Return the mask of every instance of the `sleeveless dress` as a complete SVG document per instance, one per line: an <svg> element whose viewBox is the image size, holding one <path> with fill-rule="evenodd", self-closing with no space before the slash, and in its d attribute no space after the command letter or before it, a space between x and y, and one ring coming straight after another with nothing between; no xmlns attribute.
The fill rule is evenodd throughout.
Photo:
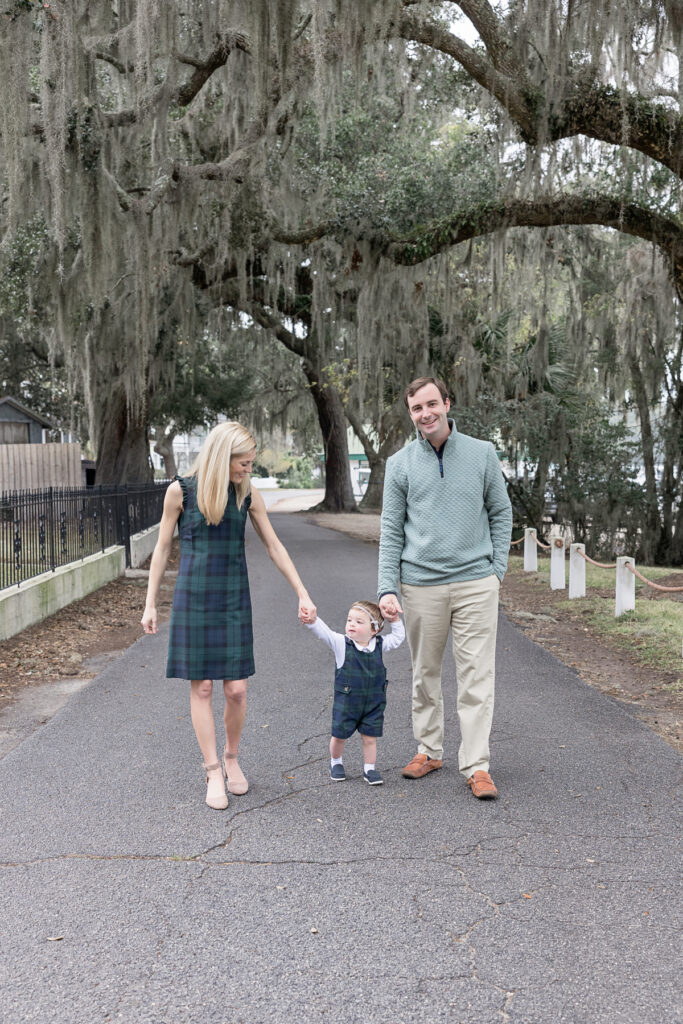
<svg viewBox="0 0 683 1024"><path fill-rule="evenodd" d="M244 544L245 526L251 496L247 496L241 509L237 509L235 487L230 483L228 503L222 521L217 525L207 524L197 505L195 477L176 477L183 491L183 510L179 518L180 564L173 599L166 677L171 678L198 679L240 679L254 674L252 614Z"/></svg>

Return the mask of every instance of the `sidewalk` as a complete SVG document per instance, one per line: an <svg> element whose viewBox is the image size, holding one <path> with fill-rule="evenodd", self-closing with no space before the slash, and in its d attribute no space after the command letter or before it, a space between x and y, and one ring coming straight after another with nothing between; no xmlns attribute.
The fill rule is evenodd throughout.
<svg viewBox="0 0 683 1024"><path fill-rule="evenodd" d="M331 783L326 771L333 670L328 650L296 623L294 598L251 532L247 551L254 603L257 674L250 683L242 762L252 788L222 813L203 804L203 778L189 718L187 683L164 680L166 635L141 639L70 700L54 718L0 761L1 860L4 872L2 987L6 1019L25 1022L156 1024L409 1024L500 1024L660 1024L677 1019L679 875L675 789L681 758L612 700L598 693L501 618L492 769L502 797L489 805L473 800L457 771L457 724L452 663L446 659L447 753L443 770L414 783L401 778L400 768L415 749L410 726L410 663L406 647L387 656L390 684L385 738L380 741L379 762L387 783L374 789L362 783L358 738L348 742L347 783ZM281 516L276 526L328 624L339 627L351 601L374 593L375 562L366 544L306 523L301 516Z"/></svg>

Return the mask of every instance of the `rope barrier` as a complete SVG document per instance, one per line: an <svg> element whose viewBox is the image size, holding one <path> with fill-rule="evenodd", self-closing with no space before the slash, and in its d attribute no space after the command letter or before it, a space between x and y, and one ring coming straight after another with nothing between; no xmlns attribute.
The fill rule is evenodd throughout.
<svg viewBox="0 0 683 1024"><path fill-rule="evenodd" d="M643 576L630 562L624 562L625 565L631 573L652 588L664 592L683 592L683 586L679 587L669 587L657 584Z"/></svg>
<svg viewBox="0 0 683 1024"><path fill-rule="evenodd" d="M661 592L674 593L683 593L683 586L677 587L670 587L658 584L646 578L629 562L624 562L625 566L629 569L629 571L644 583L650 587ZM591 558L582 551L577 549L577 553L587 562L599 568L606 569L615 569L618 563L601 563ZM536 536L532 535L538 547L548 551L552 546L541 543ZM559 548L565 546L564 539L557 537L553 542L555 547ZM515 541L511 541L511 546L522 543L525 538L523 537Z"/></svg>
<svg viewBox="0 0 683 1024"><path fill-rule="evenodd" d="M591 564L600 568L612 569L617 567L617 563L601 563L594 560L581 551L579 549L577 553L583 558L583 559Z"/></svg>

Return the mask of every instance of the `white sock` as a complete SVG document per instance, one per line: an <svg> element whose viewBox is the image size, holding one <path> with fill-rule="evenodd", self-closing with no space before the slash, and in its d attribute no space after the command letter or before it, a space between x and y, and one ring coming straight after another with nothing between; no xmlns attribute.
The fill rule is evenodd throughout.
<svg viewBox="0 0 683 1024"><path fill-rule="evenodd" d="M343 762L343 757L336 758L332 757L330 759L331 766L344 763Z"/></svg>
<svg viewBox="0 0 683 1024"><path fill-rule="evenodd" d="M369 764L364 763L364 772L368 772L375 769L375 763Z"/></svg>

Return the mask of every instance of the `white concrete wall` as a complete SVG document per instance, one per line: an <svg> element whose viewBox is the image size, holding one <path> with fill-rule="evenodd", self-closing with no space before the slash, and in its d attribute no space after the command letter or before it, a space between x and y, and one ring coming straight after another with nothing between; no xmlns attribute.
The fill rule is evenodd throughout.
<svg viewBox="0 0 683 1024"><path fill-rule="evenodd" d="M10 587L0 591L0 640L6 639L53 614L72 602L78 600L122 575L125 570L125 550L123 546L112 546L101 552L58 568L53 572L44 573L17 586Z"/></svg>
<svg viewBox="0 0 683 1024"><path fill-rule="evenodd" d="M138 568L143 565L154 549L158 538L160 523L136 534L130 536L131 568Z"/></svg>

